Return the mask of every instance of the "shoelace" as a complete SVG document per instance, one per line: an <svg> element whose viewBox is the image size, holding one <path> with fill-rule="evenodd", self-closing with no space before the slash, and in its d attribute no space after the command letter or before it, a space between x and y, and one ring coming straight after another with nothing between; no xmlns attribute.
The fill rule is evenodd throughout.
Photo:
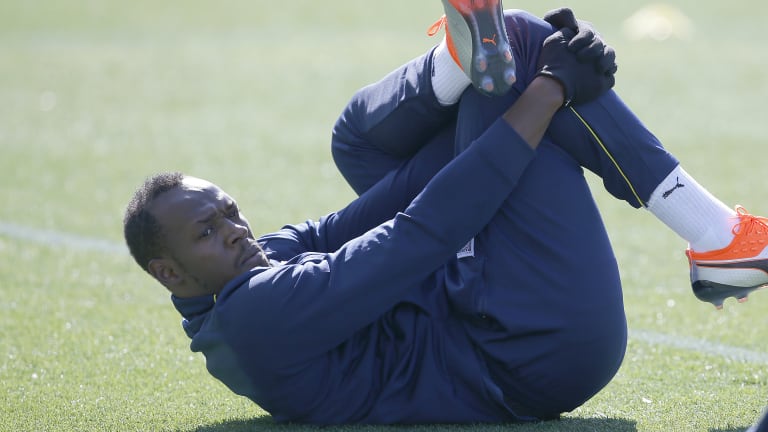
<svg viewBox="0 0 768 432"><path fill-rule="evenodd" d="M753 233L760 234L768 233L768 218L749 214L745 208L739 205L737 205L735 209L739 217L739 222L733 227L732 232L735 235L742 233L746 235Z"/></svg>
<svg viewBox="0 0 768 432"><path fill-rule="evenodd" d="M428 36L434 36L442 27L446 22L446 18L447 19L445 15L443 15L434 23L428 28L427 33Z"/></svg>

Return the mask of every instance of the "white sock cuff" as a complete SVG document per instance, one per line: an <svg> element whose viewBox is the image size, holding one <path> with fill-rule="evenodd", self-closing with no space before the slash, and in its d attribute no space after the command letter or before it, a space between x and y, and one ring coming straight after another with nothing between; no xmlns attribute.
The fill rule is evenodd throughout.
<svg viewBox="0 0 768 432"><path fill-rule="evenodd" d="M656 188L648 201L647 209L665 224L684 239L688 241L694 250L702 251L715 250L727 246L733 238L732 229L735 220L736 212L724 204L699 184L683 168L678 165Z"/></svg>
<svg viewBox="0 0 768 432"><path fill-rule="evenodd" d="M457 103L461 95L471 82L469 78L453 59L448 50L444 39L436 48L433 53L432 87L438 101L441 105L446 106Z"/></svg>
<svg viewBox="0 0 768 432"><path fill-rule="evenodd" d="M648 200L647 207L650 210L663 207L663 203L669 199L675 194L675 198L679 198L688 203L702 204L715 214L735 214L733 210L729 208L715 197L683 169L681 165L677 165L668 175L655 189ZM681 192L677 192L679 188Z"/></svg>

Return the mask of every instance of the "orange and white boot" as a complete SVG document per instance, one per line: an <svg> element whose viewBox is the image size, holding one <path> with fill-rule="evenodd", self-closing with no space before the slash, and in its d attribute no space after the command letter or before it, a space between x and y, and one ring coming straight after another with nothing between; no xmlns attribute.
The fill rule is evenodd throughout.
<svg viewBox="0 0 768 432"><path fill-rule="evenodd" d="M505 26L501 0L442 0L445 11L445 15L432 25L428 31L429 36L436 34L444 23L446 27L446 45L452 57L470 79L475 89L487 95L504 95L516 80L515 63Z"/></svg>
<svg viewBox="0 0 768 432"><path fill-rule="evenodd" d="M743 303L752 291L768 285L768 218L751 215L742 206L735 206L739 220L733 228L734 239L726 248L704 252L696 252L689 247L686 251L689 260L692 288L696 297L703 301L712 303L716 308L721 309L726 298L733 297Z"/></svg>

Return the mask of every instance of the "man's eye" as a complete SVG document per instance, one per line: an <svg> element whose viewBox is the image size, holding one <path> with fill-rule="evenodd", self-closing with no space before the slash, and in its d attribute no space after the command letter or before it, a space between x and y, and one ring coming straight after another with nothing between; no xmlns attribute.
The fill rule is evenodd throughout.
<svg viewBox="0 0 768 432"><path fill-rule="evenodd" d="M213 232L213 228L211 227L206 227L201 234L201 238L210 236Z"/></svg>

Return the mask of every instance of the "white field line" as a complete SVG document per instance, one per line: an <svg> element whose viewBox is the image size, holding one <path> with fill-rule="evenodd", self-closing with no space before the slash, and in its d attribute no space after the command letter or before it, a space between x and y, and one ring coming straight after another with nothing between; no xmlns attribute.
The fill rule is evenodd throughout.
<svg viewBox="0 0 768 432"><path fill-rule="evenodd" d="M43 230L0 221L0 235L14 239L31 242L48 246L58 246L81 251L88 251L127 254L128 252L127 248L124 244L96 238L92 238L50 230Z"/></svg>
<svg viewBox="0 0 768 432"><path fill-rule="evenodd" d="M696 352L742 362L761 364L768 364L768 352L754 351L737 347L710 342L702 339L672 335L644 330L629 330L629 337L633 340L653 345L661 345L677 349ZM127 248L124 244L96 238L92 238L49 230L42 230L15 224L0 221L0 236L50 246L58 246L81 251L86 251L127 254Z"/></svg>
<svg viewBox="0 0 768 432"><path fill-rule="evenodd" d="M737 347L715 343L701 339L696 338L672 335L645 330L629 330L629 336L632 340L654 345L661 345L687 351L692 351L742 362L760 364L768 364L768 352L755 351Z"/></svg>

